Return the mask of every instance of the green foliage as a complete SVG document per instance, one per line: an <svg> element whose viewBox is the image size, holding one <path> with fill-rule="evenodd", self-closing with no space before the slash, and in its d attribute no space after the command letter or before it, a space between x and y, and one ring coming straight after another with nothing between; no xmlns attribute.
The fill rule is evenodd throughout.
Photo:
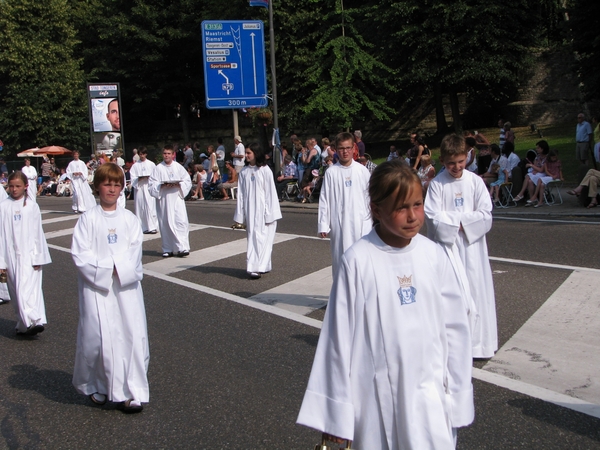
<svg viewBox="0 0 600 450"><path fill-rule="evenodd" d="M600 74L598 60L600 56L600 35L598 31L600 28L600 3L580 0L570 0L568 10L570 19L569 23L573 46L577 59L576 67L575 69L580 79L583 92L587 99L600 99Z"/></svg>
<svg viewBox="0 0 600 450"><path fill-rule="evenodd" d="M72 148L82 148L87 141L88 115L85 100L85 84L80 62L73 54L76 41L67 0L8 0L0 2L0 80L0 125L3 140L12 151L51 144L63 145Z"/></svg>

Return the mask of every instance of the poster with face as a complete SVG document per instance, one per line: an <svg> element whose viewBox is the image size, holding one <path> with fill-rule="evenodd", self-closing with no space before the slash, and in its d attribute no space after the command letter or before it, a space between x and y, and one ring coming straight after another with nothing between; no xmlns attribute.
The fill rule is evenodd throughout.
<svg viewBox="0 0 600 450"><path fill-rule="evenodd" d="M88 91L90 122L90 127L92 142L92 153L110 155L115 150L123 151L124 144L121 117L119 83L88 83Z"/></svg>
<svg viewBox="0 0 600 450"><path fill-rule="evenodd" d="M94 132L120 131L120 118L119 103L117 98L93 98L91 101L91 105L93 128Z"/></svg>

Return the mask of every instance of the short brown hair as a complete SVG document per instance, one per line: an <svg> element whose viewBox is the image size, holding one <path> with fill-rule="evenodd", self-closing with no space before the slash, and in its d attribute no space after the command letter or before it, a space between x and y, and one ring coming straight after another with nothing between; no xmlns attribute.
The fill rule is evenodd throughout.
<svg viewBox="0 0 600 450"><path fill-rule="evenodd" d="M347 141L351 141L355 144L355 140L354 135L348 132L342 132L335 136L335 142L336 148L338 147L339 143Z"/></svg>
<svg viewBox="0 0 600 450"><path fill-rule="evenodd" d="M125 184L125 178L124 174L122 170L117 164L113 163L104 163L98 167L94 173L93 185L95 190L98 191L100 184L106 181L118 183L124 188Z"/></svg>
<svg viewBox="0 0 600 450"><path fill-rule="evenodd" d="M440 150L440 158L443 163L448 158L459 155L466 155L467 151L464 137L456 134L449 134L442 139Z"/></svg>

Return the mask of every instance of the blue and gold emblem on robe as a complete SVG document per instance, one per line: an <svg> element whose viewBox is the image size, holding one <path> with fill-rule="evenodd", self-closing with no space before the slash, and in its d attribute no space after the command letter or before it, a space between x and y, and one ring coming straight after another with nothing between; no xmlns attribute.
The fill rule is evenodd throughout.
<svg viewBox="0 0 600 450"><path fill-rule="evenodd" d="M22 217L20 210L19 211L15 211L13 217L14 217L14 221L19 221L23 218Z"/></svg>
<svg viewBox="0 0 600 450"><path fill-rule="evenodd" d="M117 242L117 238L116 229L109 229L109 233L107 237L108 239L108 243L111 244L116 244Z"/></svg>
<svg viewBox="0 0 600 450"><path fill-rule="evenodd" d="M352 186L352 182L351 177L346 177L345 180L345 185L346 187L350 187Z"/></svg>
<svg viewBox="0 0 600 450"><path fill-rule="evenodd" d="M417 290L412 285L412 275L410 276L397 277L400 285L400 289L397 292L401 302L401 305L411 304L416 302L416 294Z"/></svg>
<svg viewBox="0 0 600 450"><path fill-rule="evenodd" d="M255 181L255 177L253 173L251 176L251 181L254 182Z"/></svg>
<svg viewBox="0 0 600 450"><path fill-rule="evenodd" d="M456 207L462 207L464 204L464 199L462 195L462 192L458 192L460 193L455 193L455 197L454 202Z"/></svg>

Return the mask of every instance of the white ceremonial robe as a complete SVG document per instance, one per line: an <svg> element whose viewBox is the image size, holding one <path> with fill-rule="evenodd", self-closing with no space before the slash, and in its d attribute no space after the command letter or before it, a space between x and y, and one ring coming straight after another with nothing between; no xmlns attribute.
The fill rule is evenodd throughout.
<svg viewBox="0 0 600 450"><path fill-rule="evenodd" d="M73 192L73 202L72 207L73 211L84 212L96 206L96 202L90 186L88 182L88 169L85 163L80 160L73 160L68 164L66 171L68 177L71 181ZM79 171L82 175L75 176L74 173L78 173Z"/></svg>
<svg viewBox="0 0 600 450"><path fill-rule="evenodd" d="M8 290L18 318L16 328L20 332L25 332L31 325L42 325L47 324L42 286L42 269L34 270L33 266L50 264L51 260L43 230L40 210L37 204L24 197L19 200L8 198L0 203L0 226L2 231L0 241L0 269L7 269Z"/></svg>
<svg viewBox="0 0 600 450"><path fill-rule="evenodd" d="M31 166L24 166L21 170L23 174L27 177L28 181L27 195L32 201L37 202L37 182L38 176L36 168L30 165Z"/></svg>
<svg viewBox="0 0 600 450"><path fill-rule="evenodd" d="M164 161L154 167L149 179L149 191L152 196L157 199L157 217L162 240L162 251L177 253L190 250L189 237L189 222L184 199L192 187L191 179L187 171L178 163L174 161L169 165L165 165ZM162 183L179 183L178 187L165 187Z"/></svg>
<svg viewBox="0 0 600 450"><path fill-rule="evenodd" d="M353 160L350 166L343 166L338 163L330 167L325 173L319 199L318 222L318 233L329 233L331 242L332 266L333 277L335 278L343 253L355 242L372 229L369 201L368 188L370 172L361 164Z"/></svg>
<svg viewBox="0 0 600 450"><path fill-rule="evenodd" d="M140 220L143 232L158 230L158 224L156 208L156 199L150 195L149 188L149 177L156 166L152 161L147 160L145 161L137 161L130 169L131 184L135 191L135 213Z"/></svg>
<svg viewBox="0 0 600 450"><path fill-rule="evenodd" d="M271 271L272 267L271 258L278 220L282 217L273 177L272 172L268 166L247 166L239 173L236 210L233 221L240 223L246 223L247 235L247 272L265 273Z"/></svg>
<svg viewBox="0 0 600 450"><path fill-rule="evenodd" d="M429 238L445 246L455 259L461 262L464 269L463 279L468 280L468 285L479 319L472 322L473 358L491 358L498 349L497 326L494 287L486 240L486 234L492 227L492 206L488 190L480 177L465 170L460 180L451 176L448 171L444 171L431 181L425 201L427 231Z"/></svg>
<svg viewBox="0 0 600 450"><path fill-rule="evenodd" d="M334 281L307 388L297 422L332 435L353 440L353 449L430 449L441 450L454 448L453 428L468 426L474 419L473 389L471 381L472 363L469 325L455 271L442 248L423 236L417 234L404 249L387 246L374 230L358 241L343 255L338 275Z"/></svg>
<svg viewBox="0 0 600 450"><path fill-rule="evenodd" d="M8 284L6 283L0 283L0 300L9 301L10 301L10 297L8 289ZM0 202L1 202L8 198L8 193L7 195L5 188L4 190L4 186L0 186Z"/></svg>
<svg viewBox="0 0 600 450"><path fill-rule="evenodd" d="M79 308L79 319L73 384L79 393L89 395L97 392L106 395L110 401L119 402L134 399L143 402L149 402L149 389L147 377L149 350L145 309L141 282L143 275L141 259L143 238L139 220L134 214L125 209L119 208L112 212L106 211L99 205L82 215L74 229L71 253L78 272Z"/></svg>

